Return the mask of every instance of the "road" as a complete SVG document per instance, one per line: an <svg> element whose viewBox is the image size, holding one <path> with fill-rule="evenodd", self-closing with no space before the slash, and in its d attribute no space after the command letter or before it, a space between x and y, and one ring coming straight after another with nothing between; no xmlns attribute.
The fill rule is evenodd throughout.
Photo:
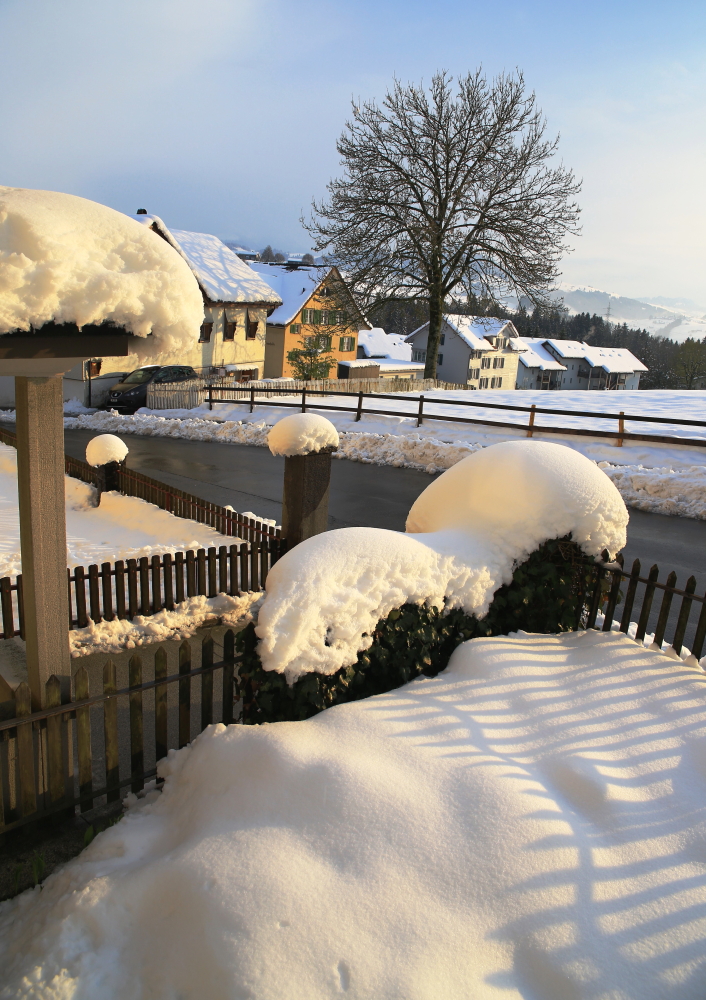
<svg viewBox="0 0 706 1000"><path fill-rule="evenodd" d="M127 465L213 502L232 505L239 512L252 511L261 516L280 520L284 459L274 457L264 448L220 443L125 435L130 451ZM359 525L403 530L407 513L416 498L434 477L415 470L333 460L329 524L331 528ZM700 586L706 585L706 521L671 517L631 510L627 545L624 551L626 564L630 566L635 558L641 559L643 571L656 562L662 571L661 580L671 570L676 570L678 586L693 574ZM86 442L95 435L92 431L66 430L65 445L68 454L84 459Z"/></svg>

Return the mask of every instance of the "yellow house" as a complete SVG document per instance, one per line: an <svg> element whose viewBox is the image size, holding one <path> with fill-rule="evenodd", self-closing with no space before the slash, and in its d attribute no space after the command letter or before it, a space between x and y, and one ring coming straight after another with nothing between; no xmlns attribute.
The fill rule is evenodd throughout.
<svg viewBox="0 0 706 1000"><path fill-rule="evenodd" d="M293 349L301 347L304 337L318 337L322 346L336 359L329 376L336 377L337 362L355 360L357 356L357 340L360 327L369 325L357 306L338 269L303 266L294 263L272 264L256 262L249 267L273 289L283 303L267 317L265 356L265 378L293 377L293 373L286 354Z"/></svg>

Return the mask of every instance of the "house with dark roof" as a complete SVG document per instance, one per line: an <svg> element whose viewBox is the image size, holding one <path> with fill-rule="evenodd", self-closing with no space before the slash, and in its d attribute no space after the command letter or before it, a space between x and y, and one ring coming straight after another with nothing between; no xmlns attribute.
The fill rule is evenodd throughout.
<svg viewBox="0 0 706 1000"><path fill-rule="evenodd" d="M281 264L254 262L248 266L254 273L268 284L281 301L281 305L268 315L266 329L265 378L292 377L292 370L287 358L288 352L302 346L303 338L316 337L321 346L335 359L336 364L356 360L358 331L361 326L370 326L358 307L351 293L337 268L303 266L297 262Z"/></svg>
<svg viewBox="0 0 706 1000"><path fill-rule="evenodd" d="M492 317L477 317L458 314L448 314L443 317L437 361L437 378L448 382L480 389L515 389L520 346L518 332L511 321ZM429 325L428 321L408 336L405 341L412 346L412 360L421 363L426 362Z"/></svg>

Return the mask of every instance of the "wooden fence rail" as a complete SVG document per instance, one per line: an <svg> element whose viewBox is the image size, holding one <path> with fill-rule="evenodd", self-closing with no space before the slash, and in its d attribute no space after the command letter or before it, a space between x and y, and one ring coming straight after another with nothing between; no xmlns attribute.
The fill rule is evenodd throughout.
<svg viewBox="0 0 706 1000"><path fill-rule="evenodd" d="M698 438L633 433L624 430L626 421L667 425L674 427L685 426L706 428L706 421L626 414L622 410L618 413L607 413L539 407L534 404L528 406L492 403L467 399L425 399L424 395L414 396L410 393L404 396L412 404L417 403L417 412L406 412L368 407L364 403L364 399L390 399L399 401L399 394L334 391L323 389L313 389L305 387L300 390L300 401L269 400L272 395L293 395L293 389L267 389L268 402L264 405L298 409L305 413L308 408L356 413L356 422L365 414L413 418L420 425L426 420L454 422L506 428L523 431L530 437L537 432L607 438L614 438L619 447L626 441L646 441L700 447L706 447L706 437ZM431 413L423 408L430 404L523 412L529 415L527 424L448 414ZM535 423L536 414L560 415L618 421L617 431L584 428L571 428ZM207 400L212 410L214 401L234 398L232 388L213 385L207 387ZM254 411L262 391L254 387L237 392L238 397L249 402L250 413ZM351 406L312 401L313 396L356 397L357 403Z"/></svg>
<svg viewBox="0 0 706 1000"><path fill-rule="evenodd" d="M117 689L116 665L109 659L102 670L102 691L91 693L88 671L80 665L72 680L72 690L67 692L60 678L54 675L46 682L45 709L32 713L28 685L24 682L15 689L13 702L2 704L3 719L0 723L0 833L57 813L87 812L99 804L118 802L126 791L139 792L156 773L156 764L171 748L180 749L215 720L229 726L234 720L235 672L234 631L228 629L223 636L223 659L214 662L214 638L208 633L201 642L201 667L192 670L192 643L184 639L179 649L178 672L168 675L167 655L163 646L151 653L150 680L143 680L143 656L136 654L129 659L129 686ZM193 679L200 678L196 701L201 712L193 718ZM214 687L214 673L222 671L219 690ZM150 693L149 705L145 711L142 698ZM168 699L176 684L176 698Z"/></svg>
<svg viewBox="0 0 706 1000"><path fill-rule="evenodd" d="M170 610L188 598L201 595L212 598L221 593L236 596L245 592L263 590L270 568L285 550L285 539L273 538L262 541L242 542L238 544L123 560L67 570L69 597L69 630L82 628L94 623L154 615L163 609ZM17 635L24 639L24 616L22 594L22 575L14 581L8 577L0 579L0 612L3 624L0 638L7 639Z"/></svg>

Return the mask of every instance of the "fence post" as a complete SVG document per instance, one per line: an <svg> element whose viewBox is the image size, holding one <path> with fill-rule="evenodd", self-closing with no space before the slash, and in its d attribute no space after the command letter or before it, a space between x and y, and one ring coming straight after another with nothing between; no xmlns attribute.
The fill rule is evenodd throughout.
<svg viewBox="0 0 706 1000"><path fill-rule="evenodd" d="M362 411L363 403L363 393L362 390L359 394L358 402L355 420L357 422L361 420Z"/></svg>
<svg viewBox="0 0 706 1000"><path fill-rule="evenodd" d="M254 387L251 387L250 392L250 413L254 412L255 391Z"/></svg>
<svg viewBox="0 0 706 1000"><path fill-rule="evenodd" d="M532 403L531 408L527 432L527 437L533 437L533 432L536 410L536 405Z"/></svg>
<svg viewBox="0 0 706 1000"><path fill-rule="evenodd" d="M34 739L32 722L17 725L17 750L19 766L20 804L22 818L37 811L35 777L34 748ZM15 693L16 715L18 720L32 712L30 688L27 683L23 682L17 686Z"/></svg>
<svg viewBox="0 0 706 1000"><path fill-rule="evenodd" d="M209 383L208 390L208 402L209 410L212 410L213 406L212 393L211 386Z"/></svg>
<svg viewBox="0 0 706 1000"><path fill-rule="evenodd" d="M417 419L417 428L423 423L423 415L424 395L420 395L419 399L419 403Z"/></svg>
<svg viewBox="0 0 706 1000"><path fill-rule="evenodd" d="M305 455L286 456L285 461L282 521L282 532L291 547L306 539L327 530L332 447Z"/></svg>
<svg viewBox="0 0 706 1000"><path fill-rule="evenodd" d="M301 403L302 408L301 412L304 413L306 412L306 388L303 388L302 391L302 405Z"/></svg>
<svg viewBox="0 0 706 1000"><path fill-rule="evenodd" d="M187 676L181 676L178 685L178 698L179 702L178 715L178 745L180 749L188 744L190 740L190 712L191 678ZM179 648L179 675L188 675L191 670L191 648L188 641L184 640Z"/></svg>
<svg viewBox="0 0 706 1000"><path fill-rule="evenodd" d="M620 411L619 418L619 435L616 444L617 447L623 447L624 425L624 411Z"/></svg>

